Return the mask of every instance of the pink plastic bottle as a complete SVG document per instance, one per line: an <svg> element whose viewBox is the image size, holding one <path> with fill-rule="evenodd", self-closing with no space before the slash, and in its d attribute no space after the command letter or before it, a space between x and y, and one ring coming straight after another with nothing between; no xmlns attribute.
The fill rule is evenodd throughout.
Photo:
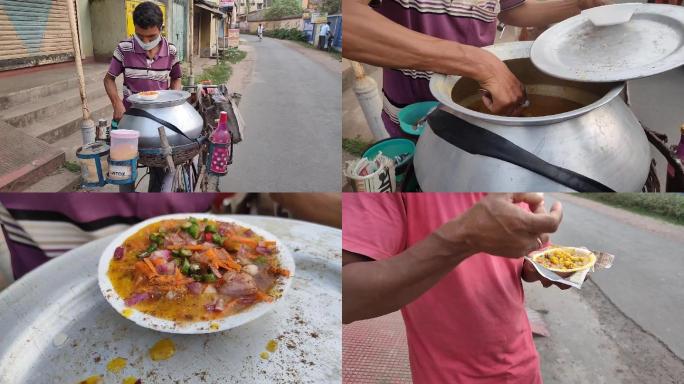
<svg viewBox="0 0 684 384"><path fill-rule="evenodd" d="M212 173L223 174L227 173L228 161L230 157L230 145L231 139L227 127L227 121L228 117L227 112L223 111L220 114L219 122L216 129L212 133L209 139L212 144L211 158L209 167Z"/></svg>

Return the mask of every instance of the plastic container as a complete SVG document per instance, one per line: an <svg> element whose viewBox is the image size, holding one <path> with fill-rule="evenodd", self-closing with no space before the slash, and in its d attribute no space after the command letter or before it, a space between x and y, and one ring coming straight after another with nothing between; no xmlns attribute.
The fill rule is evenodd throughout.
<svg viewBox="0 0 684 384"><path fill-rule="evenodd" d="M437 106L440 103L436 101L425 101L427 102L422 102L411 104L401 109L398 113L398 117L401 129L408 134L418 136L423 132L423 127L416 130L413 129L413 125L430 112L431 109Z"/></svg>
<svg viewBox="0 0 684 384"><path fill-rule="evenodd" d="M108 166L109 146L102 142L95 142L83 146L78 149L76 153L81 169L82 186L87 187L100 187L105 185L108 172Z"/></svg>
<svg viewBox="0 0 684 384"><path fill-rule="evenodd" d="M138 157L138 139L140 135L137 131L121 129L111 131L110 159L118 161L130 160Z"/></svg>
<svg viewBox="0 0 684 384"><path fill-rule="evenodd" d="M404 138L390 138L379 141L372 145L364 152L362 156L370 160L374 159L378 152L382 152L383 155L395 160L400 160L399 162L395 161L395 173L397 185L400 185L403 181L405 175L412 161L415 150L415 144L412 140Z"/></svg>

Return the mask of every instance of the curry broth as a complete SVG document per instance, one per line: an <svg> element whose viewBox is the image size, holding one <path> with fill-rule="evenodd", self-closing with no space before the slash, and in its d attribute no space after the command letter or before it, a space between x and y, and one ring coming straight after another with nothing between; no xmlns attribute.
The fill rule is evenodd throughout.
<svg viewBox="0 0 684 384"><path fill-rule="evenodd" d="M547 96L535 94L528 94L528 99L531 104L527 107L522 109L520 117L536 117L554 115L569 112L580 108L584 105L566 99L554 96ZM464 107L482 113L493 114L484 104L481 98L475 102Z"/></svg>
<svg viewBox="0 0 684 384"><path fill-rule="evenodd" d="M179 322L207 321L230 316L254 305L257 301L243 303L239 300L235 299L231 305L221 312L206 311L206 306L215 303L217 299L224 296L218 293L204 292L194 295L186 292L171 298L161 294L150 299L142 301L130 306L140 311L156 317ZM162 229L169 233L175 233L185 220L165 220L146 226L125 240L123 245L124 249L123 257L119 260L111 259L107 274L117 294L124 299L130 297L135 294L137 289L135 281L139 278L134 264L140 261L139 254L145 251L152 242L150 235L157 233ZM253 276L255 283L259 290L275 298L279 295L277 288L277 276L270 275L266 268L273 267L279 269L278 252L274 251L272 255L265 257L261 255L257 258L255 264L259 263L259 272ZM201 223L219 226L221 222L209 220ZM246 227L235 226L242 229L241 235L249 231ZM254 234L255 239L263 241L262 237ZM204 288L212 284L204 284ZM230 240L229 236L226 241Z"/></svg>

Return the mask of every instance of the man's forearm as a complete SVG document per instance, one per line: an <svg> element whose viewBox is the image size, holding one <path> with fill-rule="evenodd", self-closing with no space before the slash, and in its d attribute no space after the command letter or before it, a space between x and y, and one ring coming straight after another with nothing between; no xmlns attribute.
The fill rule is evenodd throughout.
<svg viewBox="0 0 684 384"><path fill-rule="evenodd" d="M171 79L170 85L170 89L175 90L181 90L182 88L182 83L181 78L177 78L175 79Z"/></svg>
<svg viewBox="0 0 684 384"><path fill-rule="evenodd" d="M368 6L367 1L361 0L349 0L343 2L344 23L343 56L349 59L377 66L392 68L401 68L439 72L437 73L456 74L472 78L482 73L479 62L476 57L478 48L472 47L433 37L408 29L388 19Z"/></svg>
<svg viewBox="0 0 684 384"><path fill-rule="evenodd" d="M473 253L463 241L461 246L455 246L432 233L425 239L409 248L400 254L386 260L350 263L343 266L343 323L349 323L355 321L379 316L396 311L416 299L433 286L443 277L468 256Z"/></svg>
<svg viewBox="0 0 684 384"><path fill-rule="evenodd" d="M581 13L576 0L527 0L522 5L503 12L499 16L499 20L508 25L523 27L541 27L556 23Z"/></svg>
<svg viewBox="0 0 684 384"><path fill-rule="evenodd" d="M116 86L115 79L107 75L104 80L104 87L112 105L113 106L117 105L122 102L118 94L118 91Z"/></svg>

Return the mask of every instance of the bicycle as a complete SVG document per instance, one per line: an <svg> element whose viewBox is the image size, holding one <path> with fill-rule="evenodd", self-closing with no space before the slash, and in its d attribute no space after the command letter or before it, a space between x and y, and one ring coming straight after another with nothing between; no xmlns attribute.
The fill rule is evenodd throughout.
<svg viewBox="0 0 684 384"><path fill-rule="evenodd" d="M232 124L228 125L231 139L230 156L228 164L232 164L234 144L239 143L242 139L241 133L244 128L244 122L238 110L241 95L236 93L229 93L225 85L198 84L193 86L186 86L182 89L191 92L190 104L198 111L203 121L203 128L199 137L191 143L172 147L168 143L165 132L167 128L163 124L158 128L161 144L161 148L145 149L139 149L138 168L146 168L147 172L132 185L120 186L120 192L128 192L137 191L141 182L146 176L150 177L148 185L148 192L219 192L220 175L209 172L206 165L209 155L209 137L213 131L221 111L226 111Z"/></svg>

